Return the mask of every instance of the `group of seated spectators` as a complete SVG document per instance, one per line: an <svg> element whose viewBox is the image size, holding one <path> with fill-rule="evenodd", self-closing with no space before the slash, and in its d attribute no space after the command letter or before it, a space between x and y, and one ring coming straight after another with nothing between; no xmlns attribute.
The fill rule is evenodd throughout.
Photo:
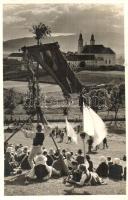
<svg viewBox="0 0 128 200"><path fill-rule="evenodd" d="M28 156L30 151L28 147L29 146L23 146L22 144L16 145L11 144L7 144L5 150L5 156L4 160L5 164L4 168L5 176L14 175L12 174L22 173L23 170L29 170L29 172L27 176L27 182L29 178L30 179L48 180L52 176L56 177L65 176L66 174L67 179L71 181L69 182L76 182L76 183L81 185L86 183L90 180L91 180L91 184L94 184L94 182L102 183L102 179L100 178L104 178L108 177L111 179L119 180L123 179L126 180L126 167L122 168L124 167L120 164L120 159L115 157L112 161L111 156L106 158L103 156L100 157L100 162L98 166L99 167L94 168L94 166L93 162L88 154L86 154L86 158L84 158L82 150L80 148L75 154L72 152L66 151L65 149L61 150L59 149L55 151L51 148L48 151L44 146L42 149L42 154L37 155L34 159L34 166L31 170L31 168L28 161ZM122 160L126 161L126 156L124 156Z"/></svg>

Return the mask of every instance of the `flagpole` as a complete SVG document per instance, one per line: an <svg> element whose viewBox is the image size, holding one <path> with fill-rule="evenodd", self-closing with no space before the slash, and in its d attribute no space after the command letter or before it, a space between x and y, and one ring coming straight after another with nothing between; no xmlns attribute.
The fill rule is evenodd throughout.
<svg viewBox="0 0 128 200"><path fill-rule="evenodd" d="M84 158L84 163L86 160L85 159L86 155L85 150L85 138L86 134L87 133L84 132L80 133L80 136L83 142L83 146Z"/></svg>
<svg viewBox="0 0 128 200"><path fill-rule="evenodd" d="M83 142L83 146L84 158L84 163L85 161L85 155L86 157L85 148L85 137L86 133L84 131L84 121L85 120L83 120L83 132L80 134L80 136ZM83 109L84 107L84 100L83 102ZM85 115L84 114L84 112L82 108L83 113L81 114ZM83 117L83 118L84 119L84 116Z"/></svg>
<svg viewBox="0 0 128 200"><path fill-rule="evenodd" d="M86 154L85 151L85 140L83 140L83 144L84 154L84 163L85 161Z"/></svg>

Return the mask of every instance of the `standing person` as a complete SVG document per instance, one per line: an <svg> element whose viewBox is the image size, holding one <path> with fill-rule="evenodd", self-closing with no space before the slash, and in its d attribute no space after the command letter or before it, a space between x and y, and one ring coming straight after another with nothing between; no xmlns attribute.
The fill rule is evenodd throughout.
<svg viewBox="0 0 128 200"><path fill-rule="evenodd" d="M36 130L37 128L37 132L34 138L33 139L33 145L30 153L28 159L29 163L31 167L32 169L33 167L33 161L34 157L38 154L41 154L42 152L42 147L44 140L45 136L44 138L44 133L42 131L42 127L39 123L39 125L37 125Z"/></svg>
<svg viewBox="0 0 128 200"><path fill-rule="evenodd" d="M64 136L64 131L61 131L60 134L60 142L63 142Z"/></svg>
<svg viewBox="0 0 128 200"><path fill-rule="evenodd" d="M87 140L88 146L88 153L91 153L92 152L92 148L93 140L92 136L89 136L89 139Z"/></svg>
<svg viewBox="0 0 128 200"><path fill-rule="evenodd" d="M72 137L68 136L68 139L66 143L69 144L67 143L71 143L71 138Z"/></svg>
<svg viewBox="0 0 128 200"><path fill-rule="evenodd" d="M103 149L108 148L107 140L106 136L103 140Z"/></svg>

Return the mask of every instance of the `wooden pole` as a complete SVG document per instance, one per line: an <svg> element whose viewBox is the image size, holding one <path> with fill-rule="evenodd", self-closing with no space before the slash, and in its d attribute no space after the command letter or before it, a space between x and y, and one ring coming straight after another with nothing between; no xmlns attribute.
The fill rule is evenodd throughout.
<svg viewBox="0 0 128 200"><path fill-rule="evenodd" d="M4 142L5 145L18 131L25 125L26 121L20 126L20 128L19 129L14 131ZM31 117L31 116L27 119L29 120Z"/></svg>
<svg viewBox="0 0 128 200"><path fill-rule="evenodd" d="M83 146L84 158L84 163L86 161L85 156L86 156L85 149L85 139L83 139Z"/></svg>

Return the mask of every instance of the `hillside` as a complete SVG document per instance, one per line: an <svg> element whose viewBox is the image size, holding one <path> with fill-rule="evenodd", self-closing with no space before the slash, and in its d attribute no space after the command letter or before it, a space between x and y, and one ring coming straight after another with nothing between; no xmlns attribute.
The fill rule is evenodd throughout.
<svg viewBox="0 0 128 200"><path fill-rule="evenodd" d="M43 40L43 43L58 42L60 46L60 48L63 52L64 51L68 49L70 52L70 50L74 50L75 51L77 47L77 43L78 37L77 35L70 35L68 36L61 36L51 37ZM36 42L34 38L35 37L23 37L25 38L21 38L5 41L3 43L3 48L4 54L6 54L12 52L17 52L21 47L26 46L32 45L36 44Z"/></svg>

